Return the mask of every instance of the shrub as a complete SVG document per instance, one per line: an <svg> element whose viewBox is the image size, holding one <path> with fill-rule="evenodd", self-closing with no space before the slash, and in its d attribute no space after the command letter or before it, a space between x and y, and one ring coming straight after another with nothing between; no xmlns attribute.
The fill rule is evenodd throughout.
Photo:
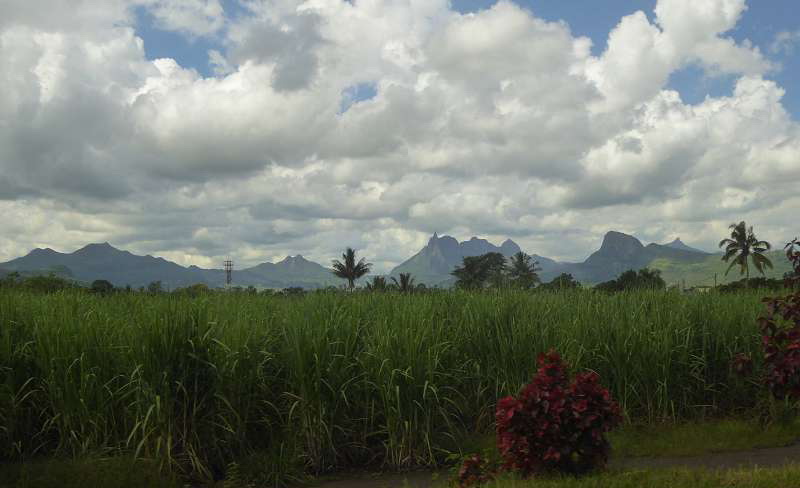
<svg viewBox="0 0 800 488"><path fill-rule="evenodd" d="M458 488L467 488L480 485L487 482L491 481L495 474L495 471L490 462L483 458L477 454L473 454L464 460L458 472L456 480Z"/></svg>
<svg viewBox="0 0 800 488"><path fill-rule="evenodd" d="M764 299L767 309L766 315L758 319L764 350L765 373L764 382L774 397L780 399L800 400L800 288L787 296L769 297ZM800 246L800 242L796 239L786 245L787 258L792 262L796 275L800 274L800 251L795 250L795 246Z"/></svg>
<svg viewBox="0 0 800 488"><path fill-rule="evenodd" d="M601 283L596 286L596 289L609 292L618 292L637 289L666 289L666 283L660 275L660 270L655 269L651 270L648 268L643 268L637 271L632 270L628 270L623 273L616 279Z"/></svg>
<svg viewBox="0 0 800 488"><path fill-rule="evenodd" d="M607 461L610 447L605 434L621 422L620 407L611 397L608 391L600 385L598 374L591 372L578 374L570 383L567 366L553 350L538 357L539 369L532 381L522 389L518 397L510 396L499 400L496 411L497 444L506 469L516 471L525 476L547 471L581 474L604 466Z"/></svg>
<svg viewBox="0 0 800 488"><path fill-rule="evenodd" d="M110 282L106 280L96 280L91 283L90 291L97 294L106 295L112 293L114 290L114 285Z"/></svg>

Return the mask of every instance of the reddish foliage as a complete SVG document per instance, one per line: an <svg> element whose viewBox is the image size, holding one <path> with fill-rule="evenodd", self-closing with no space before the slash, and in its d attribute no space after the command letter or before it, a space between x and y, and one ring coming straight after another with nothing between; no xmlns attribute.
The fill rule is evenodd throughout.
<svg viewBox="0 0 800 488"><path fill-rule="evenodd" d="M609 392L599 384L599 375L593 372L578 374L570 383L566 365L553 350L538 357L539 369L532 382L522 389L518 397L510 396L499 400L496 411L497 444L504 461L504 468L517 471L525 477L545 471L556 471L579 474L604 466L607 461L610 447L604 435L621 422L620 406L611 399Z"/></svg>
<svg viewBox="0 0 800 488"><path fill-rule="evenodd" d="M748 355L743 353L738 353L734 358L732 362L732 368L739 376L746 377L750 375L753 371L753 362L752 358Z"/></svg>
<svg viewBox="0 0 800 488"><path fill-rule="evenodd" d="M800 286L795 291L787 296L764 298L768 313L757 321L762 334L762 340L766 370L764 380L766 385L774 396L779 399L788 397L796 400L800 399ZM786 245L788 259L792 262L795 276L787 279L794 281L793 285L800 285L800 255L800 251L795 250L795 246L800 246L800 242L796 239Z"/></svg>
<svg viewBox="0 0 800 488"><path fill-rule="evenodd" d="M486 460L482 459L480 455L475 454L464 460L458 473L457 482L459 488L467 488L479 485L489 481L494 477L495 473Z"/></svg>

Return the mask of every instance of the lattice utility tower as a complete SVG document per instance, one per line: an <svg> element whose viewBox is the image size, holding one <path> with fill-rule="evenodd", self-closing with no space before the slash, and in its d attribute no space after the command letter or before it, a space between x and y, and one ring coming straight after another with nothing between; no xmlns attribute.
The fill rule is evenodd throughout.
<svg viewBox="0 0 800 488"><path fill-rule="evenodd" d="M226 287L230 287L232 282L233 262L232 260L227 260L225 261L224 262L224 267L226 275Z"/></svg>

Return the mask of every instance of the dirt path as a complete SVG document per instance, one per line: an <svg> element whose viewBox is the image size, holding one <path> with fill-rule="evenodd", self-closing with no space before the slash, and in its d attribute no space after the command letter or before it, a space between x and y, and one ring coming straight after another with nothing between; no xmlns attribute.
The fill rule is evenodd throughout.
<svg viewBox="0 0 800 488"><path fill-rule="evenodd" d="M800 463L800 442L784 447L755 449L746 451L712 453L699 456L683 457L630 458L611 460L610 469L651 469L685 467L692 468L723 469L754 467L777 467L792 463ZM449 475L446 471L436 473L430 472L420 472L400 474L363 475L365 476L339 480L322 482L313 486L320 488L430 488L442 485Z"/></svg>

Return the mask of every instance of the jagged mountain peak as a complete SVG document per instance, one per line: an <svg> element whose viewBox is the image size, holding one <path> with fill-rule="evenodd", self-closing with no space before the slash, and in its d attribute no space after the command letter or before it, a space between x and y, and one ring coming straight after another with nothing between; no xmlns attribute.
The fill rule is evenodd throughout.
<svg viewBox="0 0 800 488"><path fill-rule="evenodd" d="M500 247L501 251L504 255L508 255L510 256L522 251L519 245L509 238L502 243Z"/></svg>
<svg viewBox="0 0 800 488"><path fill-rule="evenodd" d="M664 245L664 246L676 249L693 252L699 253L708 254L707 252L701 250L687 245L678 237L669 243Z"/></svg>
<svg viewBox="0 0 800 488"><path fill-rule="evenodd" d="M102 243L91 243L78 250L73 253L79 255L93 254L100 253L121 252L107 242Z"/></svg>
<svg viewBox="0 0 800 488"><path fill-rule="evenodd" d="M630 254L639 251L645 247L636 237L617 231L610 231L605 234L602 242L601 247L599 252L610 252L616 254Z"/></svg>

